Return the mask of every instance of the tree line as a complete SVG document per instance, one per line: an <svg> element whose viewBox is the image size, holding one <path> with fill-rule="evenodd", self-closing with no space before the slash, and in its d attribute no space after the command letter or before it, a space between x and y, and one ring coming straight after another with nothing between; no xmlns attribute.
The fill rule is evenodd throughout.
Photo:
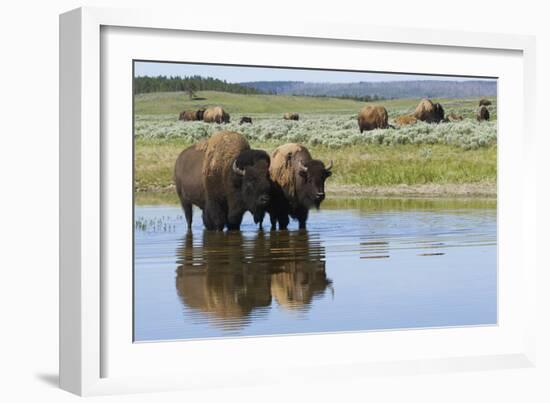
<svg viewBox="0 0 550 403"><path fill-rule="evenodd" d="M134 94L158 92L168 92L183 91L188 93L190 97L194 96L195 92L211 90L242 94L260 94L261 92L255 88L243 86L239 84L229 83L227 81L218 79L211 77L204 77L196 75L183 77L177 76L160 76L152 77L146 76L134 77Z"/></svg>

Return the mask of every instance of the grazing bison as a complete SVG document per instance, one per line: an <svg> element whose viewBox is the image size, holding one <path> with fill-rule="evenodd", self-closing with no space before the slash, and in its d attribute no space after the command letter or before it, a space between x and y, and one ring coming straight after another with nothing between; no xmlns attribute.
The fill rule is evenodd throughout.
<svg viewBox="0 0 550 403"><path fill-rule="evenodd" d="M479 105L480 107L483 106L488 106L492 105L492 102L490 100L483 98L479 101Z"/></svg>
<svg viewBox="0 0 550 403"><path fill-rule="evenodd" d="M230 123L230 116L223 108L219 107L212 107L205 110L203 114L203 118L204 122L211 123L219 123L217 124L226 123Z"/></svg>
<svg viewBox="0 0 550 403"><path fill-rule="evenodd" d="M457 114L453 112L449 114L448 114L446 118L448 122L449 121L462 121L463 119L463 117L462 116Z"/></svg>
<svg viewBox="0 0 550 403"><path fill-rule="evenodd" d="M196 120L196 112L192 111L182 111L179 116L179 120L190 121Z"/></svg>
<svg viewBox="0 0 550 403"><path fill-rule="evenodd" d="M410 115L403 115L396 118L395 119L395 124L398 126L402 126L415 124L417 121L417 120L414 116Z"/></svg>
<svg viewBox="0 0 550 403"><path fill-rule="evenodd" d="M268 167L270 159L266 152L259 150L251 150L247 142L241 134L233 132L218 132L209 139L198 143L185 149L179 156L175 164L174 178L177 193L184 211L188 227L192 226L192 206L195 205L203 210L203 223L207 229L223 230L226 225L228 229L239 229L242 217L246 211L251 211L257 223L264 214L264 209L269 200L270 186Z"/></svg>
<svg viewBox="0 0 550 403"><path fill-rule="evenodd" d="M309 208L314 207L318 208L325 197L324 187L325 181L331 174L332 160L326 168L322 161L312 159L306 147L293 143L280 146L274 150L271 156L270 176L272 181L272 190L271 201L268 206L267 211L270 217L272 231L276 229L277 221L280 229L286 229L289 222L289 216L298 220L300 229L305 229Z"/></svg>
<svg viewBox="0 0 550 403"><path fill-rule="evenodd" d="M419 120L424 121L428 123L437 123L441 122L444 118L444 110L440 103L433 103L430 99L423 98L415 109L414 116Z"/></svg>
<svg viewBox="0 0 550 403"><path fill-rule="evenodd" d="M244 116L246 117L242 117L239 124L241 125L245 123L253 124L252 123L252 118L248 117Z"/></svg>
<svg viewBox="0 0 550 403"><path fill-rule="evenodd" d="M489 111L486 106L481 106L478 111L476 117L478 121L488 121L490 117L490 115Z"/></svg>
<svg viewBox="0 0 550 403"><path fill-rule="evenodd" d="M298 121L299 119L299 114L297 113L286 113L283 115L283 119L286 120L293 120Z"/></svg>
<svg viewBox="0 0 550 403"><path fill-rule="evenodd" d="M190 121L194 121L201 120L203 119L204 109L200 109L196 111L185 111L181 112L179 116L179 120Z"/></svg>
<svg viewBox="0 0 550 403"><path fill-rule="evenodd" d="M367 131L379 128L383 129L388 128L388 114L386 110L383 106L367 105L361 109L358 115L358 123L360 132Z"/></svg>

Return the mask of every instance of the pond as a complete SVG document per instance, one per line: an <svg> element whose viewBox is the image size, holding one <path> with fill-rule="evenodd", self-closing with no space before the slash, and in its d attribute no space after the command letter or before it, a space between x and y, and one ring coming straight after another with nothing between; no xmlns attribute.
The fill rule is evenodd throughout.
<svg viewBox="0 0 550 403"><path fill-rule="evenodd" d="M289 226L289 231L270 231L266 217L264 231L259 231L249 214L245 215L241 231L217 233L203 230L199 210L195 209L192 231L187 231L181 208L176 205L136 205L135 210L134 302L134 341L145 341L330 332L457 326L492 325L497 324L497 285L496 202L482 200L339 199L325 203L319 211L311 211L307 230L299 231L295 222Z"/></svg>

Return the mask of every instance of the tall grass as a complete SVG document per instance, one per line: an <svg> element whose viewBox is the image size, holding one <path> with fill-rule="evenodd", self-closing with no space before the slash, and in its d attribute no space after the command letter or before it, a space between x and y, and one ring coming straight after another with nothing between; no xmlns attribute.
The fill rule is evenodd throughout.
<svg viewBox="0 0 550 403"><path fill-rule="evenodd" d="M497 150L496 146L485 147L474 150L464 151L460 148L447 145L428 145L408 144L390 147L378 144L365 144L352 146L343 146L336 149L325 145L313 145L308 147L313 156L326 162L334 160L333 176L329 179L331 184L370 186L381 186L405 184L409 185L433 183L438 184L452 183L456 184L491 181L496 181L496 166ZM171 189L174 163L180 152L190 144L180 139L136 139L135 158L136 190L141 191L159 191ZM279 144L275 142L253 142L252 146L270 152Z"/></svg>

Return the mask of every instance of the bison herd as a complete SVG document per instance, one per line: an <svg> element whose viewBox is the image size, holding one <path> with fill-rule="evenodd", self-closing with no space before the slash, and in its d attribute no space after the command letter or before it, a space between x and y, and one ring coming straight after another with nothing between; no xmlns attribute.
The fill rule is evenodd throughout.
<svg viewBox="0 0 550 403"><path fill-rule="evenodd" d="M325 197L325 180L331 175L332 161L326 166L322 161L314 159L304 145L292 143L279 146L270 155L264 151L251 149L249 144L242 134L230 131L221 131L181 152L175 164L174 177L177 192L189 229L192 223L192 205L202 208L202 221L207 230L239 230L245 211L252 213L255 223L262 225L265 214L269 213L272 230L286 230L291 218L298 220L300 230L306 228L309 210L313 207L319 208ZM395 117L395 124L399 126L414 124L418 121L433 123L462 120L462 116L452 113L446 116L442 105L423 98L412 114ZM378 105L367 105L360 110L357 120L360 132L391 127L386 108ZM229 123L230 115L220 106L181 112L179 119L185 121L202 121L210 123ZM489 120L489 100L481 99L476 117L478 121ZM284 113L283 120L299 120L298 113ZM252 124L252 118L243 116L239 124Z"/></svg>
<svg viewBox="0 0 550 403"><path fill-rule="evenodd" d="M463 120L463 117L453 112L445 116L445 111L441 104L425 98L421 100L412 114L398 116L393 120L398 127L414 124L419 121L430 123L450 122ZM394 128L388 122L388 112L383 106L369 105L361 109L358 116L358 124L360 132L376 129ZM476 115L477 121L482 121L489 120L490 116L487 106L491 105L491 101L482 98L479 103L479 108Z"/></svg>
<svg viewBox="0 0 550 403"><path fill-rule="evenodd" d="M425 98L419 102L413 114L407 115L403 115L395 117L395 124L399 127L414 124L418 121L423 121L429 123L434 123L458 121L463 120L463 117L453 112L445 116L445 111L441 104ZM383 106L377 105L367 105L360 110L357 119L358 125L360 132L378 129L395 128L388 121L388 112ZM188 121L203 121L209 123L230 123L230 115L221 107L217 106L206 109L201 109L194 111L184 111L180 113L179 120ZM477 121L487 121L491 118L487 107L491 105L491 101L486 99L479 100L479 108L476 114ZM283 120L299 121L299 113L284 113ZM238 124L252 124L252 117L243 116Z"/></svg>
<svg viewBox="0 0 550 403"><path fill-rule="evenodd" d="M189 228L192 223L192 205L202 208L202 219L205 228L209 230L239 230L245 211L252 213L255 223L262 223L265 213L269 213L272 231L276 229L278 224L281 230L287 229L290 217L297 219L301 229L305 228L309 209L313 207L319 207L325 197L324 188L325 180L331 175L332 161L326 168L322 161L313 159L306 147L298 144L286 144L275 149L270 157L265 151L252 149L242 134L236 132L221 131L181 152L175 164L174 179L178 196Z"/></svg>

